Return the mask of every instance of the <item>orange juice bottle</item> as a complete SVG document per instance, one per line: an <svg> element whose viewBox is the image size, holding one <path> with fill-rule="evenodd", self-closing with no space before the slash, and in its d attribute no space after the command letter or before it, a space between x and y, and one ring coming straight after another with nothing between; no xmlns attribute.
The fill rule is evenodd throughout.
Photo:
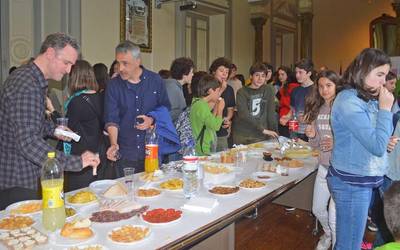
<svg viewBox="0 0 400 250"><path fill-rule="evenodd" d="M148 173L154 172L154 171L159 169L158 152L158 137L155 130L155 127L151 127L153 128L149 128L146 132L146 136L145 141L146 142L145 149L145 172Z"/></svg>

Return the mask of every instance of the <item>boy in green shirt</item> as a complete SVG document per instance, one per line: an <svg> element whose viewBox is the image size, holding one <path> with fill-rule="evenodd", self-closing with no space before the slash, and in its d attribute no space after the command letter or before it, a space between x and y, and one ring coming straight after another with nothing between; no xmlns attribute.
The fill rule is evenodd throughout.
<svg viewBox="0 0 400 250"><path fill-rule="evenodd" d="M400 250L400 215L398 210L400 206L400 181L395 181L390 187L384 194L384 212L386 223L394 238L396 242L391 242L384 245L374 249L377 250Z"/></svg>
<svg viewBox="0 0 400 250"><path fill-rule="evenodd" d="M216 142L216 133L220 128L223 121L222 115L225 104L224 100L220 96L220 83L212 76L207 74L200 79L197 87L198 97L193 98L190 116L190 120L194 136L196 139L196 155L208 155L211 151L211 145Z"/></svg>

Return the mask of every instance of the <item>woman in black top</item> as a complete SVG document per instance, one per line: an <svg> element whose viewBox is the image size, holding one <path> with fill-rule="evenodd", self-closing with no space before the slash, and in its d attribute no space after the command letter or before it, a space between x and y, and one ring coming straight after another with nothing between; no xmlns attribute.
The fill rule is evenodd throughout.
<svg viewBox="0 0 400 250"><path fill-rule="evenodd" d="M103 94L97 92L99 87L96 81L92 66L86 60L78 60L71 70L68 86L71 95L64 106L68 120L68 127L73 131L79 134L81 138L79 142L72 141L70 144L70 154L75 155L81 155L84 151L89 150L93 152L100 152L103 138L102 132L104 126L103 117ZM98 177L92 175L91 169L84 169L79 172L66 172L66 191L69 191L89 186L88 185ZM104 169L106 164L102 164Z"/></svg>

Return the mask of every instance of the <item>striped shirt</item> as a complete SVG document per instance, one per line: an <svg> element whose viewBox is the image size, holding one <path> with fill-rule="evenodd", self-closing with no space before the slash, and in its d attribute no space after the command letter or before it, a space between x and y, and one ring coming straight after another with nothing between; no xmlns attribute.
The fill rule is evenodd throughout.
<svg viewBox="0 0 400 250"><path fill-rule="evenodd" d="M0 92L0 190L15 187L22 187L37 190L43 162L46 160L48 151L54 151L54 148L47 144L44 138L53 135L55 127L54 123L45 117L45 96L47 92L48 83L40 69L33 63L19 67L6 80L3 88ZM65 156L62 152L57 152L56 155L58 161L65 170L74 171L78 171L82 169L82 165L80 156Z"/></svg>

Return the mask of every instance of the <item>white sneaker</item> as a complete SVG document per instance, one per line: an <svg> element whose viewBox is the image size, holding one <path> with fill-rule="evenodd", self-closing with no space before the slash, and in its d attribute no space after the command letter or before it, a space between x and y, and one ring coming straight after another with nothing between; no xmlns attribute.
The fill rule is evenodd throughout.
<svg viewBox="0 0 400 250"><path fill-rule="evenodd" d="M325 234L321 236L316 248L314 249L319 250L328 250L331 244L331 236L326 234Z"/></svg>

